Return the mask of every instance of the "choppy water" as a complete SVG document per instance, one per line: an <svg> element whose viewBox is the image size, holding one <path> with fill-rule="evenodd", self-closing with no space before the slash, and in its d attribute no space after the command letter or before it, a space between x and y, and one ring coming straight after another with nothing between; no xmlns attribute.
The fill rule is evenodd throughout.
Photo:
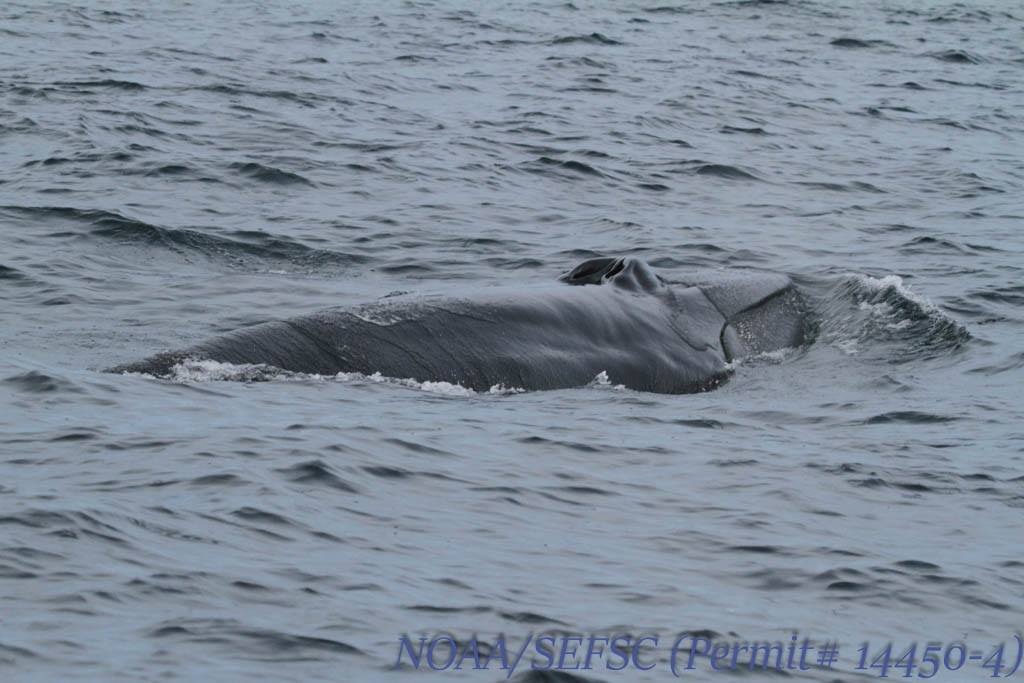
<svg viewBox="0 0 1024 683"><path fill-rule="evenodd" d="M663 633L705 629L722 637L839 639L847 669L859 641L962 640L985 649L1020 629L1024 607L1022 409L1024 270L1024 11L1013 3L873 2L528 3L516 7L456 2L354 3L55 3L14 1L0 7L0 664L4 680L393 680L414 675L390 672L401 632L521 637L531 631ZM217 382L232 368L196 367L178 383L102 374L99 369L247 324L403 291L460 291L519 281L550 280L592 254L642 255L670 279L694 267L755 268L792 273L815 301L819 337L808 349L746 365L718 392L684 397L634 393L603 384L563 391L493 395L361 378ZM660 670L590 673L559 680L668 680ZM465 680L500 681L505 672L461 672ZM835 680L838 674L815 670L808 680Z"/></svg>

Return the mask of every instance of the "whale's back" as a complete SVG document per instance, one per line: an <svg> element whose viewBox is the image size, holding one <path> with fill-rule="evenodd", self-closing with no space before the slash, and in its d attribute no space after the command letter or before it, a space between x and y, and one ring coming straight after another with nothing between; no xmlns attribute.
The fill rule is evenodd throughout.
<svg viewBox="0 0 1024 683"><path fill-rule="evenodd" d="M162 376L172 374L176 365L187 359L211 360L239 365L264 365L288 371L326 375L342 372L374 373L423 381L445 381L484 391L495 385L548 389L581 386L603 372L632 389L668 393L686 393L714 388L729 374L729 361L803 344L805 307L791 280L784 275L750 272L696 273L680 287L671 287L643 261L632 257L596 258L582 263L561 279L569 285L495 288L470 298L394 297L350 309L328 309L285 320L268 322L230 332L180 351L158 354L148 359L112 368L116 372L139 372Z"/></svg>

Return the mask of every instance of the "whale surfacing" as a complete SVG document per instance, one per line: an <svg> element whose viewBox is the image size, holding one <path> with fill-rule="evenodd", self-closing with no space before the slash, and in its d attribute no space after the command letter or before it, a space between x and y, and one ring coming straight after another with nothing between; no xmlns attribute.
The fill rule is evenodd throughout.
<svg viewBox="0 0 1024 683"><path fill-rule="evenodd" d="M728 377L730 361L804 344L806 304L790 279L783 275L759 273L703 273L680 284L668 284L643 261L632 257L609 257L586 260L554 283L530 287L484 289L472 298L396 296L350 309L329 309L286 320L268 322L237 330L179 351L158 354L146 360L110 368L111 372L140 372L162 377L171 374L175 365L187 359L211 360L236 364L263 364L294 372L329 374L355 372L426 381L445 381L483 392L496 385L534 390L584 386L604 371L613 382L635 390L665 393L690 393L712 389Z"/></svg>

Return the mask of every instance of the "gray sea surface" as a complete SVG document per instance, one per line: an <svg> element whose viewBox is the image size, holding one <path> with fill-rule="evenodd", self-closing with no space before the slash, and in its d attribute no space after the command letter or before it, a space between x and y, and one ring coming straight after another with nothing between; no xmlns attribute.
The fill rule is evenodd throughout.
<svg viewBox="0 0 1024 683"><path fill-rule="evenodd" d="M664 651L681 631L727 640L838 640L841 662L784 677L816 681L877 679L878 671L854 672L857 646L959 641L985 654L1023 629L1024 604L1024 7L1015 2L846 1L542 2L5 2L0 7L0 681L383 681L412 679L555 682L670 680ZM622 390L612 375L567 391L477 394L456 386L374 376L264 376L252 369L196 362L169 381L102 373L102 369L257 322L373 300L396 291L469 294L491 287L548 281L594 255L637 255L670 280L697 268L788 272L813 303L815 339L805 347L739 364L726 386L700 395L659 395ZM654 670L537 672L490 669L418 673L393 670L401 634L519 643L530 634L661 634L661 659ZM761 680L783 676L711 671L705 659L688 680ZM974 661L935 680L980 680L991 673Z"/></svg>

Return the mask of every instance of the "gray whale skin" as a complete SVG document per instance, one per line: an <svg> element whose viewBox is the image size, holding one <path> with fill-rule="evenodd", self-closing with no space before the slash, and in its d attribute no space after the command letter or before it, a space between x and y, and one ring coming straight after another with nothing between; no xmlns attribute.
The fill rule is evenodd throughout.
<svg viewBox="0 0 1024 683"><path fill-rule="evenodd" d="M664 393L689 393L713 389L729 376L730 361L803 344L806 336L806 305L793 283L784 274L707 272L669 285L643 261L632 257L588 259L560 278L562 284L484 288L471 298L396 296L351 309L329 309L282 321L267 322L233 331L183 350L159 354L145 360L111 368L110 372L136 372L167 377L178 363L190 359L273 366L288 371L325 374L355 372L426 381L445 381L483 392L497 385L530 390L565 388L586 385L604 371L611 382L634 390Z"/></svg>

